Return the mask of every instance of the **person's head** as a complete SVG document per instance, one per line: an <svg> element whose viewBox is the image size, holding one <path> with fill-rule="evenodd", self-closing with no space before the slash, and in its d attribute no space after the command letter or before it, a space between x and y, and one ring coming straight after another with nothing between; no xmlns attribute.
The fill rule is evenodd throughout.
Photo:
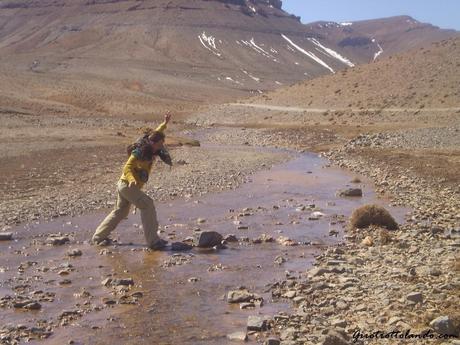
<svg viewBox="0 0 460 345"><path fill-rule="evenodd" d="M152 148L154 153L160 151L164 146L165 139L165 135L164 133L159 131L156 131L149 135L148 139Z"/></svg>

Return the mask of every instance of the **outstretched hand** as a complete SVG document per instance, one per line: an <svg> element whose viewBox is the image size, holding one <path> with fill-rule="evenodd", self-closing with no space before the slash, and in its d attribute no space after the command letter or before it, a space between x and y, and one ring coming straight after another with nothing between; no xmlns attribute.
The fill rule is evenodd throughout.
<svg viewBox="0 0 460 345"><path fill-rule="evenodd" d="M167 125L168 124L171 118L171 114L170 111L167 111L165 115L164 116L164 121Z"/></svg>

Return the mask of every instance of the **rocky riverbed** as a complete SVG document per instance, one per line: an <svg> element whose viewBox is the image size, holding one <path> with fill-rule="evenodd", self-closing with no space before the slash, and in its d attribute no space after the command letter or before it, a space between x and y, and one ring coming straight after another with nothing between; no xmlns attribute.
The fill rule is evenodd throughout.
<svg viewBox="0 0 460 345"><path fill-rule="evenodd" d="M407 332L429 335L417 342L425 344L458 344L458 339L428 339L444 332L458 334L460 296L459 237L460 208L457 169L458 125L448 127L419 128L412 131L362 133L348 141L339 133L327 128L313 131L307 128L233 128L183 129L180 135L198 137L209 144L201 148L182 146L172 150L176 166L172 170L160 164L156 165L149 193L157 200L183 199L187 204L183 209L193 211L200 195L240 186L257 172L287 159L291 154L269 150L261 151L256 146L294 149L298 151L335 146L324 154L333 164L373 179L376 193L390 199L391 205L408 207L412 210L400 222L400 230L388 231L374 227L364 230L347 229L342 243L333 245L316 257L315 267L310 270L311 256L301 265L297 260L304 257L302 247L313 245L306 239L279 233L261 232L252 237L236 236L237 246L281 246L283 250L272 257L269 264L282 269L287 265L285 276L263 288L256 284L248 287L242 309L246 311L261 307L259 295L274 303L274 307L239 315L235 327L225 327L229 342L242 341L249 335L249 341L271 344L350 344L355 341L370 342L365 336L381 332ZM116 335L126 306L142 306L159 293L172 306L173 300L159 291L145 292L143 279L151 274L150 263L157 267L154 276L175 272L175 286L169 286L168 291L184 284L181 268L201 262L194 253L177 253L159 260L134 243L141 241L142 230L137 223L128 223L128 234L134 232L136 236L122 235L120 246L101 248L88 247L86 242L101 216L83 224L76 224L70 219L35 233L43 220L83 214L114 205L114 185L125 157L119 147L135 129L113 120L106 139L94 146L71 147L52 153L60 155L59 165L52 159L38 166L42 154L5 156L8 166L3 171L16 171L16 179L1 182L6 202L1 204L3 235L17 240L3 254L1 308L14 312L9 316L12 322L1 329L1 341L6 344L49 337L58 343L78 338L79 331L55 332L62 327L82 322L89 333L97 333L105 341ZM250 231L266 224L257 218L252 226L245 220L256 215L269 218L272 226L294 228L319 221L330 237L342 233L338 225L346 220L345 212L336 210L336 217L324 216L335 203L330 200L318 209L313 200L302 200L297 197L285 200L281 197L273 205L246 205L246 198L238 201L239 208L213 222L209 220L211 214L180 219L174 209L160 210L160 214L169 214L161 233L172 241L188 241L186 229L214 226L225 235L233 235L224 223L230 222L234 231ZM190 275L186 282L201 287L191 292L199 294L205 291L240 291L235 284L202 286L204 275L218 274L220 278L241 277L237 264L217 260L212 256L205 259L206 273ZM137 320L132 331L138 343L144 341L142 320L153 311L168 315L161 303L147 303L132 320ZM143 269L129 263L129 251L145 254ZM203 343L221 343L222 330L205 336ZM21 233L10 227L22 222L30 222ZM287 219L278 218L277 210L286 208ZM310 170L302 172L313 179L309 183L314 183L316 174ZM385 340L390 345L404 342L397 338ZM67 291L74 298L62 299L61 291ZM180 321L197 327L194 319ZM295 182L305 177L286 175ZM41 314L43 323L30 322ZM190 327L190 342L197 336ZM98 266L99 257L108 259ZM50 309L48 303L60 302ZM66 125L58 123L59 132ZM263 263L256 269L263 272ZM283 308L275 310L278 302ZM298 216L307 211L307 217Z"/></svg>
<svg viewBox="0 0 460 345"><path fill-rule="evenodd" d="M316 267L304 273L300 279L290 279L279 282L272 289L274 297L289 296L293 301L295 312L289 315L274 316L273 329L279 334L283 344L350 344L353 336L358 329L362 334L371 334L380 331L387 333L396 330L403 333L410 329L412 334L422 334L430 330L447 332L441 324L448 325L448 331L458 336L459 313L456 306L460 305L460 274L459 259L460 237L459 190L445 189L440 190L423 179L411 176L409 172L382 166L371 166L368 161L349 158L341 150L328 155L336 164L375 178L381 192L391 193L394 204L410 205L414 211L407 216L406 223L397 231L388 231L376 228L348 231L344 244L326 251L317 258ZM457 344L458 340L438 339L434 332L435 340L428 338L419 342L425 344ZM386 341L390 344L404 343L403 339L394 338ZM371 243L362 243L366 237L371 237Z"/></svg>
<svg viewBox="0 0 460 345"><path fill-rule="evenodd" d="M314 268L274 284L271 290L274 298L289 298L292 302L294 313L276 315L270 320L271 334L275 333L282 344L325 344L377 343L400 344L408 342L402 338L407 332L414 337L425 335L416 343L427 344L459 344L460 318L458 307L460 300L460 188L442 176L433 177L428 174L419 174L415 168L403 166L393 166L379 156L379 149L416 147L444 149L458 148L458 137L456 128L433 128L404 133L373 135L362 135L339 148L325 154L334 164L370 177L376 183L376 192L390 197L393 205L408 205L412 210L406 217L405 223L396 231L389 231L375 227L364 230L349 229L343 244L327 250L318 257ZM359 151L362 146L375 148L372 153ZM383 338L376 339L378 330Z"/></svg>
<svg viewBox="0 0 460 345"><path fill-rule="evenodd" d="M459 171L456 155L459 146L458 126L447 127L429 127L410 130L390 131L373 134L363 134L324 154L334 164L370 178L374 181L377 193L390 199L392 204L412 208L398 231L389 231L376 227L361 230L349 229L341 245L327 250L318 257L314 268L276 283L271 288L272 298L292 301L293 313L276 315L272 318L258 318L259 327L253 328L254 320L248 321L248 326L270 338L266 344L334 344L367 343L373 339L365 338L378 331L389 337L377 340L390 344L405 343L398 336L407 332L424 344L459 344L460 316L457 307L460 303L460 191L454 171ZM302 150L308 140L296 138L297 130L286 131L236 129L226 134L249 146L261 143L266 146L287 147ZM245 135L252 132L256 135Z"/></svg>

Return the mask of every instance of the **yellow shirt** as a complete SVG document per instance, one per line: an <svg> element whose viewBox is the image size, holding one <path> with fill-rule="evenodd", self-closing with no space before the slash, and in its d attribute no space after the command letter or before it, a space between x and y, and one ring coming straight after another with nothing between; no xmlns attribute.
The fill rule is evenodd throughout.
<svg viewBox="0 0 460 345"><path fill-rule="evenodd" d="M124 166L122 175L120 179L129 183L136 181L136 185L141 189L145 183L141 177L141 176L146 174L147 178L152 168L153 160L142 160L138 159L135 155L131 154L128 160ZM161 123L155 130L156 131L163 132L167 127L165 122Z"/></svg>

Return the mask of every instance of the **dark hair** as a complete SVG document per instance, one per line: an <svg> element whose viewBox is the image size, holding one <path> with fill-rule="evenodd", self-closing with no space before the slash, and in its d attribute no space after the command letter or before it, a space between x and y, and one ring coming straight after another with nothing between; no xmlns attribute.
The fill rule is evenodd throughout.
<svg viewBox="0 0 460 345"><path fill-rule="evenodd" d="M165 134L162 132L158 131L154 131L153 133L148 136L148 140L154 143L156 143L162 140L165 140Z"/></svg>
<svg viewBox="0 0 460 345"><path fill-rule="evenodd" d="M151 147L151 143L156 143L160 141L165 139L165 134L159 131L155 131L151 134L146 134L136 140L136 142L127 146L127 152L128 156L134 154L138 159L143 160L152 160L155 153Z"/></svg>

